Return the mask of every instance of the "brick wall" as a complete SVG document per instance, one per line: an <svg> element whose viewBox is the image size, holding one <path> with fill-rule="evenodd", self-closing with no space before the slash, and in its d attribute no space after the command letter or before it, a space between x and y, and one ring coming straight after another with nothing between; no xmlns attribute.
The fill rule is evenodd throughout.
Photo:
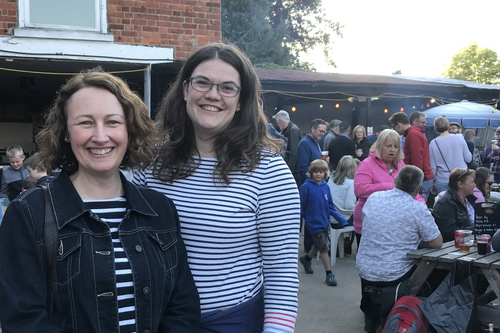
<svg viewBox="0 0 500 333"><path fill-rule="evenodd" d="M8 29L13 28L17 25L17 0L0 0L0 35L7 35L9 31Z"/></svg>
<svg viewBox="0 0 500 333"><path fill-rule="evenodd" d="M220 0L108 0L108 31L114 35L114 42L138 45L147 45L169 47L174 47L174 59L179 60L184 60L199 47L221 40L221 33ZM17 26L17 0L0 0L0 35L8 35L8 29Z"/></svg>
<svg viewBox="0 0 500 333"><path fill-rule="evenodd" d="M143 1L135 0L108 0L108 26L113 35L116 43L136 44L157 46L174 47L174 59L183 60L200 47L221 40L221 27L220 0L147 0Z"/></svg>

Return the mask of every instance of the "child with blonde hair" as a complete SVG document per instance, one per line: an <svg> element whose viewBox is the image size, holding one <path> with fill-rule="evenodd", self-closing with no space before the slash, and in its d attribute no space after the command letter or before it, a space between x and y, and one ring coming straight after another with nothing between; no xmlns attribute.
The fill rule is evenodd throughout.
<svg viewBox="0 0 500 333"><path fill-rule="evenodd" d="M28 170L23 167L23 162L25 157L23 149L19 146L11 146L7 148L6 152L7 158L8 156L10 166L4 169L2 175L1 185L0 192L0 198L7 198L12 202L22 191L22 184L23 180L29 176Z"/></svg>
<svg viewBox="0 0 500 333"><path fill-rule="evenodd" d="M329 286L336 286L337 282L334 275L331 270L330 261L328 254L329 244L330 246L328 231L331 216L344 226L348 224L344 217L336 211L332 199L329 187L326 182L329 177L329 166L324 160L318 159L312 162L309 167L308 178L300 189L301 213L301 218L304 218L306 226L309 230L314 240L314 244L307 255L300 257L300 261L304 267L307 274L313 274L313 270L311 266L311 261L319 250L320 256L326 272L326 278L325 283Z"/></svg>

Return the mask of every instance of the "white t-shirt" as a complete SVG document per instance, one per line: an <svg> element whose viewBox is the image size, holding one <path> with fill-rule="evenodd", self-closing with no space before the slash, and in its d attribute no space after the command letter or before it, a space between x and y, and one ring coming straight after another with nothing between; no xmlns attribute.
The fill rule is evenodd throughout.
<svg viewBox="0 0 500 333"><path fill-rule="evenodd" d="M413 266L413 260L406 258L407 253L417 249L419 244L422 240L426 242L439 238L440 232L428 208L422 203L417 201L410 195L396 188L388 191L376 192L370 195L363 208L363 225L361 241L357 256L356 262L359 273L362 278L369 281L379 281L388 282L396 280L408 272Z"/></svg>

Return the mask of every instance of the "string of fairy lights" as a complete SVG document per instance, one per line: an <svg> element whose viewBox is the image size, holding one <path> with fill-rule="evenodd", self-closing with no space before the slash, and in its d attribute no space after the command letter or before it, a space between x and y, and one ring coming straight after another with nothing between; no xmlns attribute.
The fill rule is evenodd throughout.
<svg viewBox="0 0 500 333"><path fill-rule="evenodd" d="M356 101L364 102L369 99L372 101L387 99L409 99L413 98L428 99L428 103L421 104L420 109L429 108L432 106L438 106L462 101L460 99L446 98L427 95L412 95L393 93L385 93L373 96L365 96L346 93L341 91L321 92L298 92L274 90L262 90L262 94L274 93L280 95L315 101L326 102L337 102L334 106L336 109L340 108L342 102L347 102L352 103ZM486 105L491 105L493 109L497 108L500 97L496 99L480 100L470 100L468 101ZM335 98L313 97L316 95L334 95L334 94L346 96L339 98ZM292 106L290 111L295 112L298 107ZM411 109L418 110L418 105L413 105ZM401 106L398 111L404 112L405 108ZM384 108L383 112L388 113L390 109ZM325 106L321 102L318 107L322 108Z"/></svg>
<svg viewBox="0 0 500 333"><path fill-rule="evenodd" d="M435 104L436 105L442 105L461 101L457 99L439 97L428 95L412 95L393 93L385 93L374 96L367 96L357 95L340 91L322 92L301 92L274 90L262 90L261 93L266 94L273 93L285 96L324 102L338 102L334 105L337 109L341 107L340 102L347 102L352 103L355 101L365 101L370 98L373 101L384 99L408 99L413 98L428 99L429 101L425 106L428 108ZM72 76L80 73L47 72L16 69L0 67L0 71L6 71L30 74ZM491 100L474 100L473 102L492 106L495 110L497 107L500 99L500 95L499 98ZM138 69L115 71L109 71L110 74L119 74L132 73L146 71L147 67ZM335 94L345 96L341 98L323 98L325 94L333 95ZM291 107L293 112L298 109L294 106ZM385 108L383 112L388 114L388 108ZM403 112L405 107L401 107L399 111ZM413 105L411 109L416 109L417 105ZM322 95L322 97L314 97L314 95ZM323 108L324 104L320 104L319 107ZM424 104L422 104L420 109L424 108Z"/></svg>

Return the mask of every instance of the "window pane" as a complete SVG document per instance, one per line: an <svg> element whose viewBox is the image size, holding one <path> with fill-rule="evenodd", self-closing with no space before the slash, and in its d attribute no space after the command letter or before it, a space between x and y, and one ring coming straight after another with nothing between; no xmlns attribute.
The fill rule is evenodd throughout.
<svg viewBox="0 0 500 333"><path fill-rule="evenodd" d="M78 26L91 28L95 28L95 13L98 8L96 8L96 0L29 0L30 6L30 23L37 24L67 25L72 26Z"/></svg>

